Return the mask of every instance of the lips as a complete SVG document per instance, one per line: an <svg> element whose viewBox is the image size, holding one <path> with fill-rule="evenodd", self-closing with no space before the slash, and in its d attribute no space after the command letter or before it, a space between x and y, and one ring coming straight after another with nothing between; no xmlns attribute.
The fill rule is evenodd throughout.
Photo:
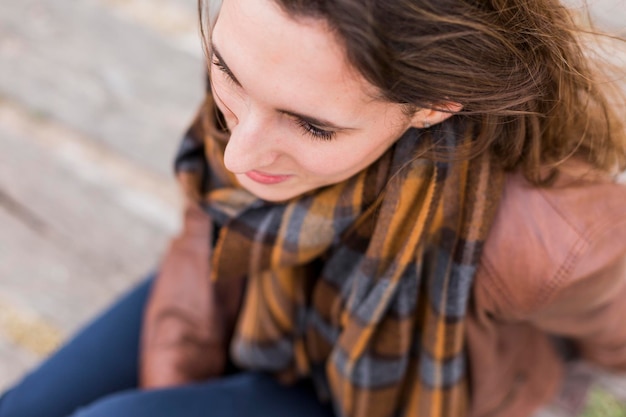
<svg viewBox="0 0 626 417"><path fill-rule="evenodd" d="M247 177L254 181L262 184L269 185L281 183L285 181L291 177L291 175L273 175L257 171L249 171L245 173Z"/></svg>

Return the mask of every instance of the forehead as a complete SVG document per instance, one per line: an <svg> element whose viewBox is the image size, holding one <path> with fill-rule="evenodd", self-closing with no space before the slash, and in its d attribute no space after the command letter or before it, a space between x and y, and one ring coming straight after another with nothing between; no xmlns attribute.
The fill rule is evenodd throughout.
<svg viewBox="0 0 626 417"><path fill-rule="evenodd" d="M281 93L292 94L291 99L301 101L305 105L335 102L341 105L365 105L377 97L377 91L349 64L343 47L324 20L309 18L291 18L273 0L224 0L223 4L212 34L212 40L227 64L247 91L254 93L257 87L280 97Z"/></svg>

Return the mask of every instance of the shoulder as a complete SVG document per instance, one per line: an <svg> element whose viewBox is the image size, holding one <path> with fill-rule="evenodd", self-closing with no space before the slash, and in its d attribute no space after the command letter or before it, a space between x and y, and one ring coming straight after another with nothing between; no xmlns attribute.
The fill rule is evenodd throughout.
<svg viewBox="0 0 626 417"><path fill-rule="evenodd" d="M580 166L573 165L565 170L553 187L541 188L531 185L519 174L508 174L500 207L485 245L476 279L477 290L485 292L493 304L490 308L499 315L514 319L522 318L548 304L563 291L571 287L583 284L593 286L594 271L600 271L616 264L623 265L623 273L611 273L607 280L626 280L626 186L616 183L609 178L585 173ZM611 286L614 282L605 282L602 286ZM603 281L608 275L603 274Z"/></svg>

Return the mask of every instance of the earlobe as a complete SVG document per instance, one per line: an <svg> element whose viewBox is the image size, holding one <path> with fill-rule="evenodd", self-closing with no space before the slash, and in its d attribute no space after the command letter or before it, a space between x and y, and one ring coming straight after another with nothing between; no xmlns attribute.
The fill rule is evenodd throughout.
<svg viewBox="0 0 626 417"><path fill-rule="evenodd" d="M442 105L431 108L425 108L417 111L412 117L411 122L411 126L417 128L426 128L442 122L453 115L460 111L463 107L461 104L453 102L447 102Z"/></svg>

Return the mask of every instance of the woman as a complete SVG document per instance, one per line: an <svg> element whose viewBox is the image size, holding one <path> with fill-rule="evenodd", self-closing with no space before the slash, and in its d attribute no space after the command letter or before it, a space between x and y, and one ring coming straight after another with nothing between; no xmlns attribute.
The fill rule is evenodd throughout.
<svg viewBox="0 0 626 417"><path fill-rule="evenodd" d="M626 369L626 328L620 324L626 307L620 300L626 293L626 189L614 180L626 167L626 140L614 108L584 54L570 14L554 0L515 1L429 0L366 1L226 0L211 16L205 35L210 79L206 100L184 140L175 165L188 199L183 233L173 241L156 277L126 297L1 399L0 416L347 416L529 416L554 399L562 383L563 361L556 344L572 346L576 355L612 369Z"/></svg>

